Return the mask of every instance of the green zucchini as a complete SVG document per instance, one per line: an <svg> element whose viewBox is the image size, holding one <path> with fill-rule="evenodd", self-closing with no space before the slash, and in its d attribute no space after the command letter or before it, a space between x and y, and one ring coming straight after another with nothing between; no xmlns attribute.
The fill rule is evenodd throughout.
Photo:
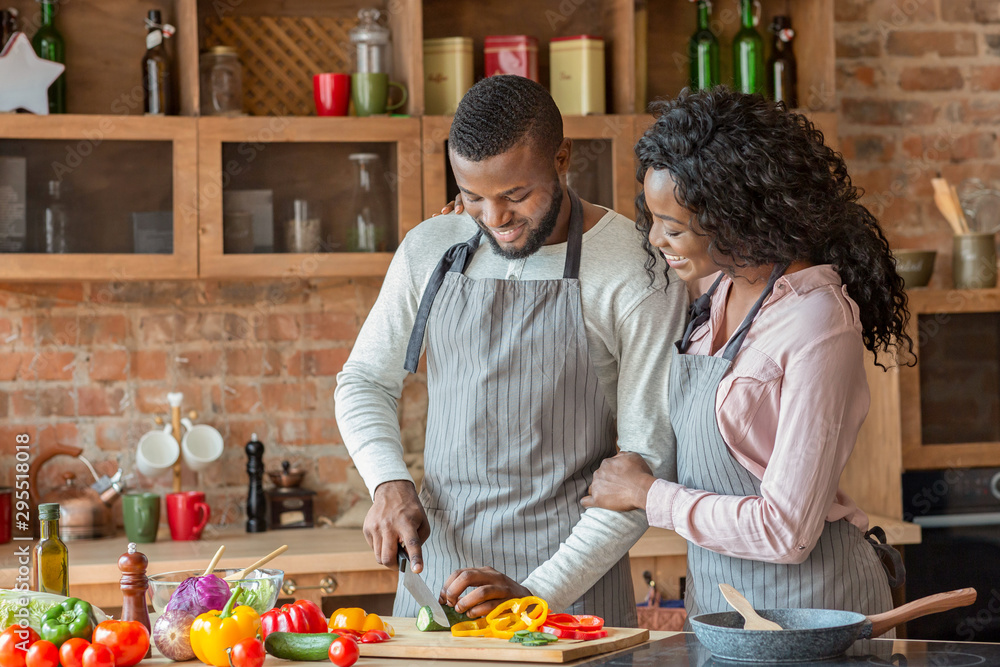
<svg viewBox="0 0 1000 667"><path fill-rule="evenodd" d="M443 631L450 630L450 627L458 623L472 620L465 613L460 614L451 607L446 605L442 605L450 623L449 627L443 627L434 620L432 611L430 606L423 606L418 612L416 619L416 628L421 631L427 632L432 631Z"/></svg>
<svg viewBox="0 0 1000 667"><path fill-rule="evenodd" d="M308 633L272 632L267 635L264 643L265 651L269 654L281 659L297 661L322 661L329 660L328 652L330 646L340 635L332 632L324 633Z"/></svg>

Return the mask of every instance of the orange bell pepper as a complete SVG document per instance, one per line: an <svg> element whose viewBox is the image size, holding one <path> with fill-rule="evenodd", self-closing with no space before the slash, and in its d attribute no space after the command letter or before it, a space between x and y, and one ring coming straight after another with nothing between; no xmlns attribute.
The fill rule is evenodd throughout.
<svg viewBox="0 0 1000 667"><path fill-rule="evenodd" d="M332 630L351 630L361 634L370 630L376 630L388 632L391 627L384 623L378 614L367 614L362 608L338 608L331 616L328 623L328 628Z"/></svg>

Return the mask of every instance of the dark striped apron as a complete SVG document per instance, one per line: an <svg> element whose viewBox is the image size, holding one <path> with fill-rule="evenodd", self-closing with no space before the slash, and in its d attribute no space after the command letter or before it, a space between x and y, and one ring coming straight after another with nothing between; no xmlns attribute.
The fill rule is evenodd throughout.
<svg viewBox="0 0 1000 667"><path fill-rule="evenodd" d="M616 424L590 360L581 306L579 271L583 229L582 203L571 190L572 209L563 279L529 281L467 278L463 273L479 245L481 234L448 250L426 287L408 347L406 369L415 372L426 327L428 406L423 485L419 495L432 531L423 548L425 564L423 576L432 591L438 591L456 568L489 566L520 582L555 553L582 515L581 502L601 461L615 454ZM603 616L610 626L635 626L638 621L627 554L566 612ZM412 597L400 586L392 613L397 616L414 616L418 609ZM588 569L586 560L579 562L581 572Z"/></svg>
<svg viewBox="0 0 1000 667"><path fill-rule="evenodd" d="M789 608L814 608L856 611L868 615L892 609L890 586L876 550L892 549L880 544L875 550L870 537L845 519L826 523L818 543L802 564L778 564L731 557L688 543L685 605L689 618L700 614L731 610L717 586L723 582L733 585L758 609ZM710 300L722 277L692 307L692 317L682 340L675 345L669 378L669 397L671 421L676 435L679 483L687 487L724 495L761 496L761 482L732 456L720 432L716 417L716 399L718 387L743 344L751 324L786 267L778 266L774 270L766 288L726 346L722 357L685 354L694 330L710 318Z"/></svg>

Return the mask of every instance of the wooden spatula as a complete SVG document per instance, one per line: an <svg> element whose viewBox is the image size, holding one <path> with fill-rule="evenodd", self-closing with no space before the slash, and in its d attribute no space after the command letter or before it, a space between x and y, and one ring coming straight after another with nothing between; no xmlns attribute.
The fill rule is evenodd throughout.
<svg viewBox="0 0 1000 667"><path fill-rule="evenodd" d="M288 549L288 545L283 545L266 556L265 556L248 567L238 572L225 577L224 581L236 581L244 578L256 569L271 561L273 559L284 552Z"/></svg>
<svg viewBox="0 0 1000 667"><path fill-rule="evenodd" d="M719 588L725 598L734 609L744 617L745 621L744 629L749 630L762 630L766 631L779 630L783 630L780 625L772 621L762 618L753 608L749 601L733 587L724 583L720 583Z"/></svg>
<svg viewBox="0 0 1000 667"><path fill-rule="evenodd" d="M953 198L950 185L946 179L939 177L930 179L934 190L934 200L937 207L956 235L967 233L962 224L962 214L960 206L956 202L957 198Z"/></svg>

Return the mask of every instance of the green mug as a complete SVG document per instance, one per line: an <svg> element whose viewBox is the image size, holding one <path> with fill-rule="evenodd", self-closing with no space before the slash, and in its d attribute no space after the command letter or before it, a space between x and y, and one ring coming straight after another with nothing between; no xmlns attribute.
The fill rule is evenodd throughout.
<svg viewBox="0 0 1000 667"><path fill-rule="evenodd" d="M155 542L159 525L160 513L160 496L154 493L144 492L124 495L122 500L125 529L128 541L138 543L148 543Z"/></svg>
<svg viewBox="0 0 1000 667"><path fill-rule="evenodd" d="M367 116L384 114L388 111L397 109L405 104L407 100L407 92L406 87L397 82L390 81L387 73L352 73L351 78L351 94L357 116ZM400 101L392 105L388 105L389 87L398 87L402 93L402 97Z"/></svg>

